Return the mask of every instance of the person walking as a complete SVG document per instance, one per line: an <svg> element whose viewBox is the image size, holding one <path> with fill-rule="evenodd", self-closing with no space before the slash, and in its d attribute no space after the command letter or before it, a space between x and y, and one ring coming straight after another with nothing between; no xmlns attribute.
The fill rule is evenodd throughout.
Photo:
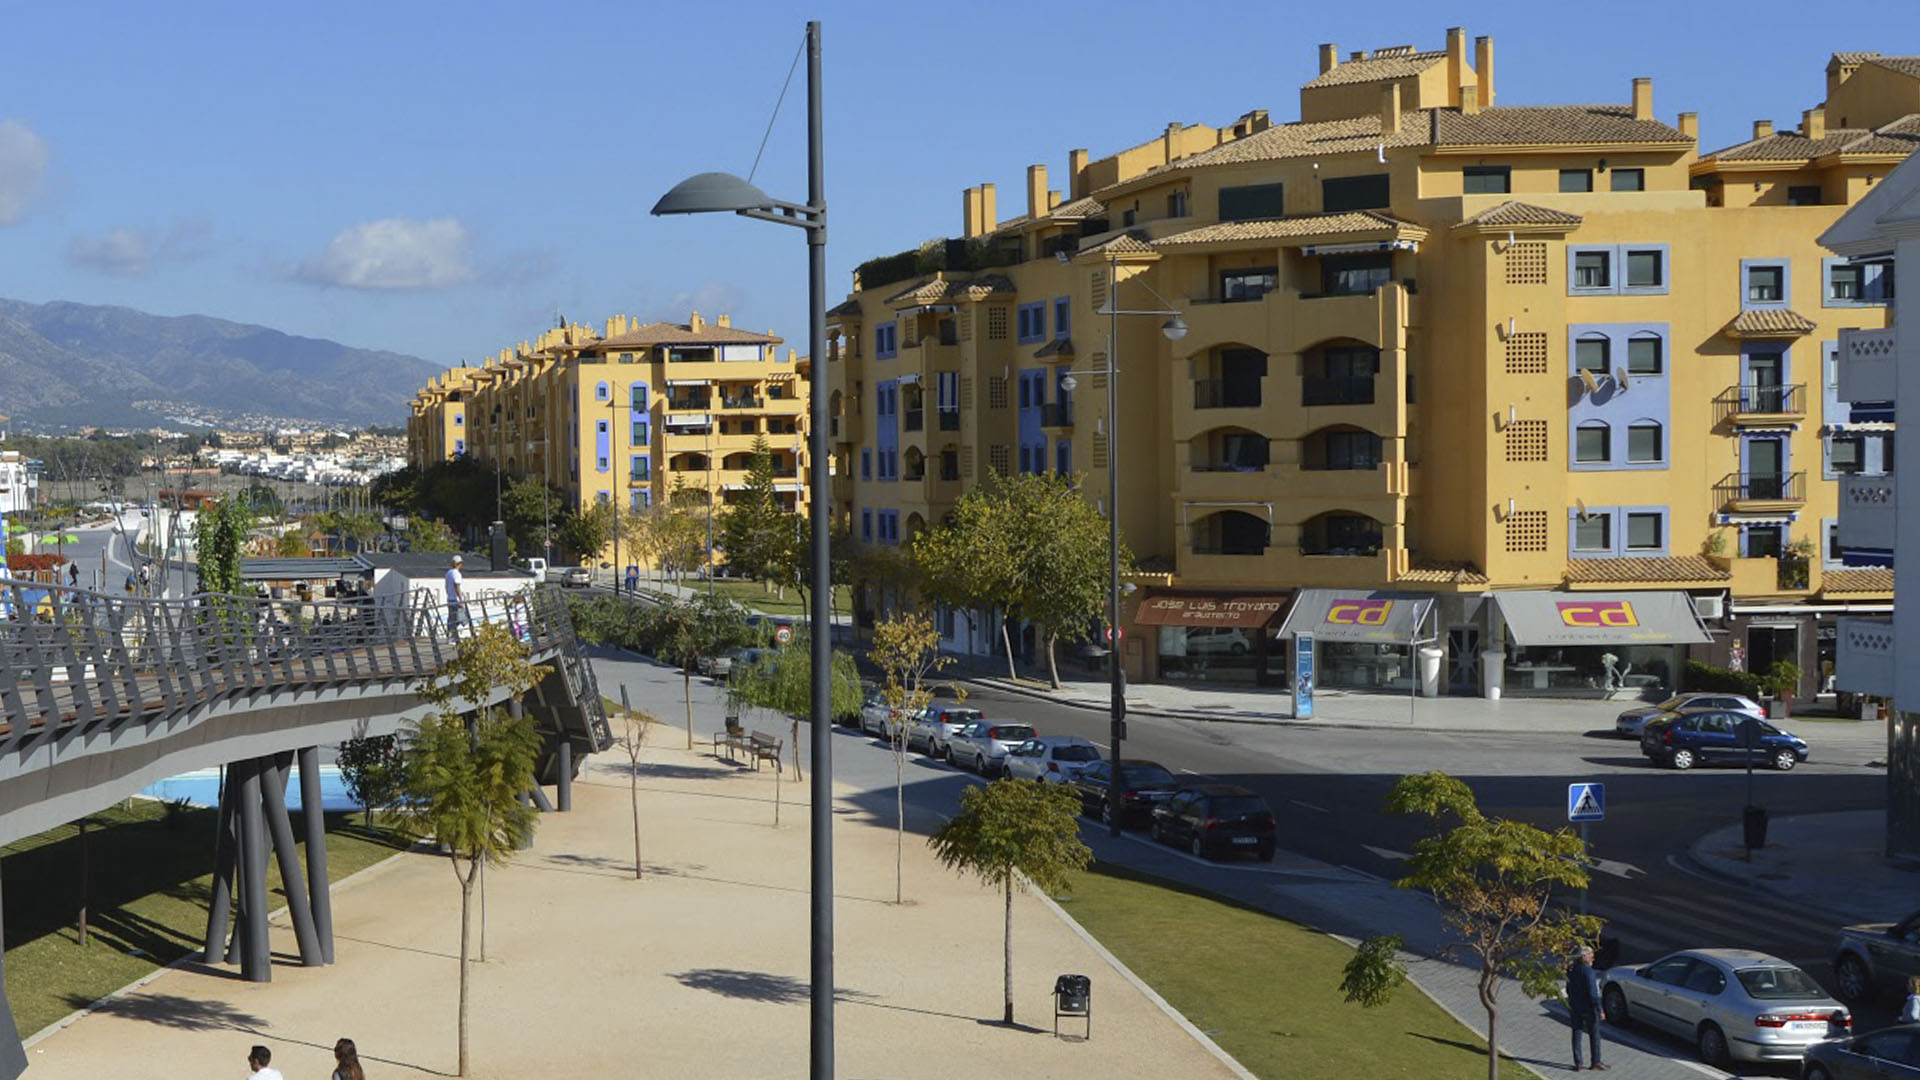
<svg viewBox="0 0 1920 1080"><path fill-rule="evenodd" d="M69 579L70 587L79 588L80 572L78 568L77 562L69 563Z"/></svg>
<svg viewBox="0 0 1920 1080"><path fill-rule="evenodd" d="M1611 1068L1601 1062L1601 1040L1598 1028L1601 998L1598 973L1593 966L1594 949L1583 945L1567 970L1565 995L1569 1011L1572 1034L1573 1069L1577 1071L1585 1067L1595 1070L1607 1070ZM1592 1064L1583 1066L1582 1041L1583 1033L1588 1043Z"/></svg>
<svg viewBox="0 0 1920 1080"><path fill-rule="evenodd" d="M336 1061L336 1069L332 1072L331 1080L366 1080L366 1075L358 1059L356 1046L352 1039L342 1037L337 1041L334 1050Z"/></svg>
<svg viewBox="0 0 1920 1080"><path fill-rule="evenodd" d="M270 1066L272 1054L269 1048L263 1045L255 1045L251 1047L247 1060L249 1067L249 1080L284 1080L283 1074Z"/></svg>
<svg viewBox="0 0 1920 1080"><path fill-rule="evenodd" d="M458 637L458 627L464 622L463 586L463 578L461 570L463 559L460 554L454 554L451 560L451 565L445 575L445 596L448 613L448 629L450 637Z"/></svg>
<svg viewBox="0 0 1920 1080"><path fill-rule="evenodd" d="M1900 1023L1920 1022L1920 976L1912 976L1909 980L1908 992L1898 1018Z"/></svg>

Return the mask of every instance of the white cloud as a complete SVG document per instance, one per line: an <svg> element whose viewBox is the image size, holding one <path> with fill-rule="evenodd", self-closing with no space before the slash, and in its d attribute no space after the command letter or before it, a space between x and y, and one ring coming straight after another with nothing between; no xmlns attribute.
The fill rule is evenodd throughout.
<svg viewBox="0 0 1920 1080"><path fill-rule="evenodd" d="M372 290L418 290L447 288L470 280L474 275L467 229L455 218L440 218L422 221L392 218L354 225L338 233L323 252L302 262L295 276L311 283Z"/></svg>
<svg viewBox="0 0 1920 1080"><path fill-rule="evenodd" d="M684 322L691 312L698 311L708 320L719 314L735 315L748 304L748 295L737 287L723 282L708 282L691 289L675 293L662 303L654 305L649 309L646 316L649 320L671 322Z"/></svg>
<svg viewBox="0 0 1920 1080"><path fill-rule="evenodd" d="M140 276L152 272L156 264L163 261L192 261L206 254L211 225L203 217L177 220L162 234L150 229L117 227L100 236L75 236L70 241L67 256L70 264L116 276Z"/></svg>
<svg viewBox="0 0 1920 1080"><path fill-rule="evenodd" d="M46 142L20 119L0 119L0 226L12 224L23 216L27 204L35 192L50 160L51 152Z"/></svg>

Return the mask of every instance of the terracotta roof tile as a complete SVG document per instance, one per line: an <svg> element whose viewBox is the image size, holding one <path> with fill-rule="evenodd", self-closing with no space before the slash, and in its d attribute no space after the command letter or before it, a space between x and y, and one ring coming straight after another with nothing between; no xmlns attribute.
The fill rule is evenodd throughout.
<svg viewBox="0 0 1920 1080"><path fill-rule="evenodd" d="M1895 586L1895 572L1893 568L1860 568L1824 571L1822 578L1821 594L1893 593Z"/></svg>
<svg viewBox="0 0 1920 1080"><path fill-rule="evenodd" d="M1425 111L1404 112L1398 132L1383 137L1379 115L1329 121L1281 124L1151 169L1146 175L1203 168L1216 165L1269 161L1374 149L1382 143L1389 148L1428 145L1431 123Z"/></svg>
<svg viewBox="0 0 1920 1080"><path fill-rule="evenodd" d="M700 330L694 331L686 324L655 322L632 328L627 333L595 341L581 343L579 347L597 349L684 344L756 344L777 343L783 340L775 336L704 323Z"/></svg>
<svg viewBox="0 0 1920 1080"><path fill-rule="evenodd" d="M1013 281L1004 275L988 275L983 277L957 280L938 277L921 281L887 298L886 303L890 305L911 304L929 304L961 300L979 300L996 293L1014 291Z"/></svg>
<svg viewBox="0 0 1920 1080"><path fill-rule="evenodd" d="M1149 254L1155 252L1155 246L1128 233L1123 232L1107 239L1080 249L1076 254L1083 255L1098 253L1105 255L1128 255Z"/></svg>
<svg viewBox="0 0 1920 1080"><path fill-rule="evenodd" d="M1436 145L1637 143L1689 142L1679 131L1659 121L1634 119L1630 105L1566 105L1544 106L1492 107L1470 115L1451 109L1435 110Z"/></svg>
<svg viewBox="0 0 1920 1080"><path fill-rule="evenodd" d="M1471 216L1460 222L1459 226L1489 226L1500 227L1522 225L1563 225L1574 228L1584 221L1581 215L1555 209L1510 200Z"/></svg>
<svg viewBox="0 0 1920 1080"><path fill-rule="evenodd" d="M1412 52L1410 47L1382 49L1360 59L1343 61L1304 85L1302 89L1307 89L1392 80L1418 75L1446 59L1446 51Z"/></svg>
<svg viewBox="0 0 1920 1080"><path fill-rule="evenodd" d="M1100 217L1106 215L1106 205L1093 197L1083 197L1062 204L1051 211L1047 216L1055 221L1081 220Z"/></svg>
<svg viewBox="0 0 1920 1080"><path fill-rule="evenodd" d="M1485 585L1490 579L1472 563L1434 560L1424 560L1414 564L1398 578L1398 583L1449 584Z"/></svg>
<svg viewBox="0 0 1920 1080"><path fill-rule="evenodd" d="M1864 61L1880 57L1881 53L1874 51L1856 51L1852 52L1837 52L1832 54L1832 60L1845 64L1857 64Z"/></svg>
<svg viewBox="0 0 1920 1080"><path fill-rule="evenodd" d="M1703 555L1646 558L1579 559L1568 562L1566 573L1567 583L1723 582L1731 579L1730 572Z"/></svg>
<svg viewBox="0 0 1920 1080"><path fill-rule="evenodd" d="M1425 230L1386 215L1370 211L1350 211L1310 216L1215 223L1161 237L1153 243L1159 248L1237 241L1299 238L1360 233L1387 233L1402 229Z"/></svg>
<svg viewBox="0 0 1920 1080"><path fill-rule="evenodd" d="M1817 328L1814 322L1788 308L1773 309L1752 309L1743 311L1728 324L1725 331L1730 337L1771 337L1798 336L1813 332Z"/></svg>
<svg viewBox="0 0 1920 1080"><path fill-rule="evenodd" d="M1732 146L1703 156L1703 160L1726 161L1781 161L1804 160L1835 154L1884 153L1906 154L1920 146L1920 114L1910 114L1875 129L1853 128L1830 128L1821 140L1812 140L1798 132L1780 132Z"/></svg>
<svg viewBox="0 0 1920 1080"><path fill-rule="evenodd" d="M1920 56L1886 57L1876 56L1865 61L1866 63L1885 68L1910 77L1920 78Z"/></svg>

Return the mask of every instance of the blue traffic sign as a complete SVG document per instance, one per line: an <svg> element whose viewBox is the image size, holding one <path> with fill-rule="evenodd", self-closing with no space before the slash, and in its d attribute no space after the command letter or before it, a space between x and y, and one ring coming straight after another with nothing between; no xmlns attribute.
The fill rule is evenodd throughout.
<svg viewBox="0 0 1920 1080"><path fill-rule="evenodd" d="M1605 784L1594 782L1579 782L1568 785L1568 821L1577 823L1605 820Z"/></svg>

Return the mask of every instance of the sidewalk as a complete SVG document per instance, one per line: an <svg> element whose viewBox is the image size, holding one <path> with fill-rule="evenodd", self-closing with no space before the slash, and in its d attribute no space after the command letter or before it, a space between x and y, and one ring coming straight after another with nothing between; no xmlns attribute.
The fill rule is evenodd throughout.
<svg viewBox="0 0 1920 1080"><path fill-rule="evenodd" d="M600 755L575 788L574 812L543 816L534 848L487 874L486 962L472 968L472 1058L476 1077L712 1076L787 1077L804 1074L808 1032L808 846L806 784L783 782L776 828L774 773L730 767L684 745L682 731L653 728L639 781L646 880L633 881L628 766L622 755ZM837 1073L847 1077L1120 1076L1234 1077L1234 1072L1110 967L1063 921L1030 895L1014 899L1016 1027L1001 1026L1000 895L940 868L917 836L905 848L909 903L893 905L894 835L848 804L836 830ZM378 1080L452 1075L456 1060L458 890L444 858L407 853L382 864L334 896L337 963L328 969L275 965L272 984L246 984L227 968L170 970L30 1047L35 1080L152 1075L239 1076L250 1044L266 1043L289 1078L325 1077L336 1037L353 1037ZM1059 972L1087 972L1099 988L1099 1025L1091 1042L1054 1037L1050 991ZM275 951L284 957L295 947L284 919L273 928Z"/></svg>
<svg viewBox="0 0 1920 1080"><path fill-rule="evenodd" d="M1891 859L1883 855L1884 815L1879 810L1780 817L1770 821L1766 847L1754 850L1749 862L1740 825L1727 826L1706 834L1692 845L1685 858L1696 869L1731 883L1762 890L1825 912L1840 922L1899 921L1920 906L1920 861Z"/></svg>

